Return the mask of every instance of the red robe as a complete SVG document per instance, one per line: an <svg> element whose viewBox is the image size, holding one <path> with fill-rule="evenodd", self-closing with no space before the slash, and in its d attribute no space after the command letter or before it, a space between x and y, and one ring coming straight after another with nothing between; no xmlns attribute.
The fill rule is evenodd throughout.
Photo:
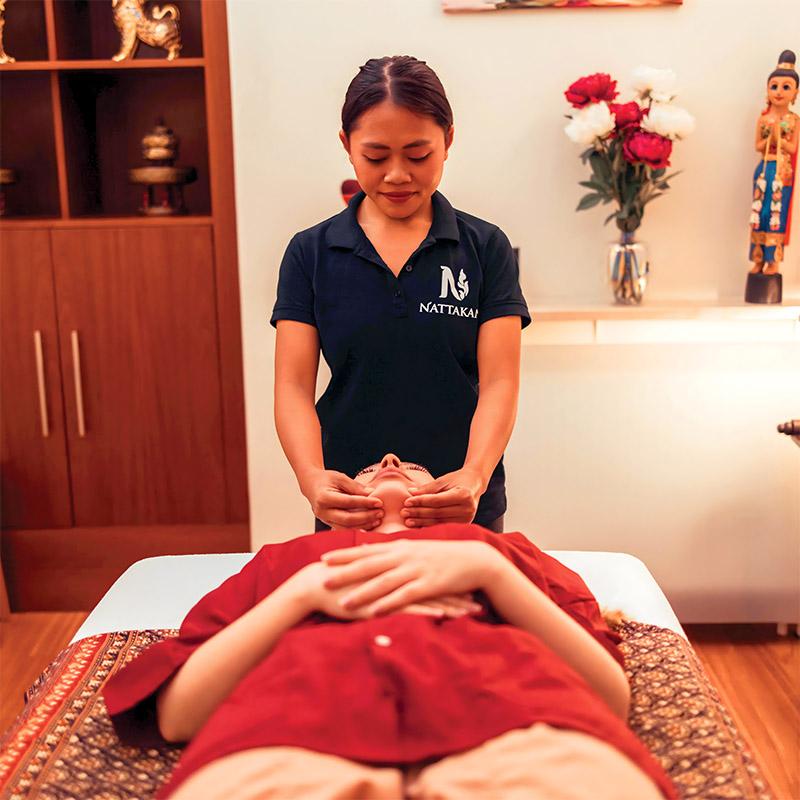
<svg viewBox="0 0 800 800"><path fill-rule="evenodd" d="M297 746L373 764L406 764L472 748L507 731L540 722L593 735L619 749L651 777L669 800L678 800L668 776L638 738L574 669L531 633L502 622L482 593L476 594L485 610L479 616L445 620L402 613L361 621L341 621L316 612L284 634L267 657L251 670L214 712L187 747L171 778L155 797L165 797L197 769L219 757L250 748L278 745ZM606 626L596 602L580 576L537 548L520 533L496 534L476 525L448 524L390 534L346 530L326 531L263 547L245 567L199 601L186 616L178 636L155 644L114 675L104 687L104 699L120 740L145 747L164 744L156 725L155 694L201 644L256 604L298 570L333 549L394 539L475 539L489 542L581 625L624 667L624 659L617 645L621 638Z"/></svg>

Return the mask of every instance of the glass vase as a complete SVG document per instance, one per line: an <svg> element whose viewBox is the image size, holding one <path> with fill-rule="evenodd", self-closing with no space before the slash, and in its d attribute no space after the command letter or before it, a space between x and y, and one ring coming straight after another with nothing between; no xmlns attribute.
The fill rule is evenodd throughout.
<svg viewBox="0 0 800 800"><path fill-rule="evenodd" d="M609 245L608 258L608 275L616 303L630 305L641 304L647 284L649 272L649 257L647 244L634 241L634 232L622 232L619 242L615 242Z"/></svg>

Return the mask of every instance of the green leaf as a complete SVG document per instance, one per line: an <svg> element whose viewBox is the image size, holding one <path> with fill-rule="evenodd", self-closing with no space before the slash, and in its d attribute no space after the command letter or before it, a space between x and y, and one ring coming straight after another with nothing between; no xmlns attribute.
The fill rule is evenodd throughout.
<svg viewBox="0 0 800 800"><path fill-rule="evenodd" d="M663 192L656 192L648 197L644 204L648 203L654 199L663 195L665 193Z"/></svg>
<svg viewBox="0 0 800 800"><path fill-rule="evenodd" d="M652 170L652 178L654 179L658 179L662 177L666 172L666 168L659 168L661 169Z"/></svg>
<svg viewBox="0 0 800 800"><path fill-rule="evenodd" d="M576 210L585 210L593 207L598 204L602 200L602 196L598 194L587 194L582 198L577 207Z"/></svg>
<svg viewBox="0 0 800 800"><path fill-rule="evenodd" d="M580 181L578 184L587 188L592 189L604 194L609 191L609 187L606 185L595 180Z"/></svg>
<svg viewBox="0 0 800 800"><path fill-rule="evenodd" d="M595 175L599 182L609 184L612 182L612 175L611 170L605 158L602 154L595 152L590 157L590 164Z"/></svg>
<svg viewBox="0 0 800 800"><path fill-rule="evenodd" d="M604 220L604 225L607 225L610 221L616 217L618 212L616 211L615 211L607 217L605 221Z"/></svg>

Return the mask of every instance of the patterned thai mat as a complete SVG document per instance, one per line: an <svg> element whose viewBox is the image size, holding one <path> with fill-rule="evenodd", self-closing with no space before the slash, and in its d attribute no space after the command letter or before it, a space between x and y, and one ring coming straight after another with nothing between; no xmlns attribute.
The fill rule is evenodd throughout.
<svg viewBox="0 0 800 800"><path fill-rule="evenodd" d="M7 800L140 800L151 797L167 778L180 757L181 748L170 746L154 749L143 749L119 744L99 692L107 678L144 648L164 637L176 635L174 630L123 631L85 638L63 650L26 693L26 707L0 741L0 799ZM628 621L619 626L632 692L630 725L672 778L681 797L708 800L773 800L769 790L748 749L689 643L668 629Z"/></svg>

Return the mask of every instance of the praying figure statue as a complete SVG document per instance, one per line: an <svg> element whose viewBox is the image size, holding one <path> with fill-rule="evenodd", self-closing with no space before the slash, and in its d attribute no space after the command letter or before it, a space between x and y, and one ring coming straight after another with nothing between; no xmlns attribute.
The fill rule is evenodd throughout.
<svg viewBox="0 0 800 800"><path fill-rule="evenodd" d="M786 49L781 55L776 69L771 73L767 82L766 107L758 119L755 142L755 149L761 156L753 177L753 200L751 217L750 260L753 264L748 277L745 299L749 302L766 303L779 303L781 299L780 264L784 256L784 248L789 242L792 196L797 157L800 119L790 108L797 98L800 79L796 70L796 57L794 52Z"/></svg>

